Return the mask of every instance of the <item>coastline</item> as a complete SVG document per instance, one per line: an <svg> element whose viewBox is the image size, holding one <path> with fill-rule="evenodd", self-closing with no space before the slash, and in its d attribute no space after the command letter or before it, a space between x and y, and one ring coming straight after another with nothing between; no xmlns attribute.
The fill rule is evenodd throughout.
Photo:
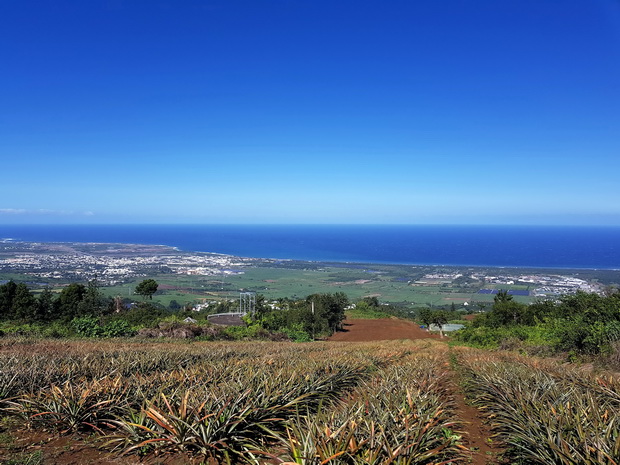
<svg viewBox="0 0 620 465"><path fill-rule="evenodd" d="M548 271L563 271L568 272L591 271L599 271L620 272L620 266L611 268L603 267L580 267L558 266L471 264L446 263L399 262L383 261L336 260L332 259L321 260L290 258L246 256L211 251L189 250L184 250L176 246L164 244L155 244L115 242L53 241L24 241L12 238L0 239L0 244L16 244L29 245L36 244L44 247L58 245L73 247L86 246L93 246L125 248L124 252L127 253L131 248L138 249L146 249L161 248L163 253L172 251L184 255L200 255L217 256L235 259L255 261L265 261L276 264L281 263L305 263L315 266L325 266L355 268L366 268L372 266L383 266L433 268L447 268L454 269L458 268L471 269L495 269L507 271L519 271L536 270L541 272Z"/></svg>
<svg viewBox="0 0 620 465"><path fill-rule="evenodd" d="M146 277L156 279L167 291L159 297L166 306L172 300L190 301L238 298L239 292L254 292L267 298L302 297L315 293L345 292L352 300L374 295L385 302L435 306L491 302L498 289L509 290L520 302L531 302L538 298L548 298L578 291L603 293L606 286L620 283L620 273L615 270L556 268L399 264L344 261L308 261L302 260L246 257L227 254L184 251L164 245L81 242L12 242L0 243L0 280L16 279L37 286L62 286L72 282L87 282L95 278L109 295L130 295L135 284Z"/></svg>
<svg viewBox="0 0 620 465"><path fill-rule="evenodd" d="M0 231L4 242L18 242L120 244L167 247L183 253L203 253L259 259L292 260L322 263L468 267L553 270L620 270L620 227L444 226L287 225L2 225Z"/></svg>

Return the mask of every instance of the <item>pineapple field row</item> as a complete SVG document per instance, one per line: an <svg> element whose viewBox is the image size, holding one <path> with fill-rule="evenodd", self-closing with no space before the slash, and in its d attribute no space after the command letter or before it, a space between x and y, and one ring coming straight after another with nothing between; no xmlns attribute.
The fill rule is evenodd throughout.
<svg viewBox="0 0 620 465"><path fill-rule="evenodd" d="M502 352L484 352L427 339L355 343L240 343L36 342L4 340L0 345L0 438L0 459L7 463L64 463L60 453L45 445L59 438L71 438L74 463L89 463L83 447L103 451L94 463L137 463L294 463L311 465L332 464L434 464L483 463L612 465L620 463L620 383L610 377L594 376L552 361L542 361ZM488 442L502 445L502 456L482 454L470 438L471 419L464 418L458 404L463 395L489 426Z"/></svg>

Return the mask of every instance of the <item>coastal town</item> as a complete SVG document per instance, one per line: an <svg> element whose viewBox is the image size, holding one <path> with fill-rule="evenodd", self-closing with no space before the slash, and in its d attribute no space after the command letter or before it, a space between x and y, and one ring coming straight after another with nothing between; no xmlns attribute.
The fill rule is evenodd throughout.
<svg viewBox="0 0 620 465"><path fill-rule="evenodd" d="M131 244L59 243L19 242L4 240L0 242L0 273L21 273L29 276L34 280L88 281L96 278L101 286L111 286L123 283L136 278L160 274L211 275L222 275L241 273L244 267L254 264L258 259L236 257L228 255L205 253L186 253L167 246Z"/></svg>
<svg viewBox="0 0 620 465"><path fill-rule="evenodd" d="M516 289L508 291L514 295L541 297L549 297L575 293L579 291L591 293L603 293L605 286L597 282L590 281L570 275L556 274L521 274L517 272L494 274L489 274L488 270L484 272L477 271L466 273L459 272L443 273L429 273L412 284L417 285L446 285L461 281L477 284L482 288L477 292L481 294L492 294L499 288L504 287L508 288L515 287Z"/></svg>
<svg viewBox="0 0 620 465"><path fill-rule="evenodd" d="M258 258L249 258L213 253L187 252L163 245L82 243L56 243L22 242L4 239L0 241L0 276L14 274L26 276L29 282L43 285L96 279L101 286L114 286L151 276L169 275L223 278L243 274L249 269L257 267L292 268L308 267L321 270L318 263ZM491 294L504 287L515 295L546 298L573 293L578 291L604 293L605 285L595 280L583 278L562 270L553 273L487 268L483 269L469 268L414 266L395 265L394 269L401 273L417 273L417 279L406 280L406 284L411 287L468 285L479 294ZM355 280L358 284L364 280Z"/></svg>

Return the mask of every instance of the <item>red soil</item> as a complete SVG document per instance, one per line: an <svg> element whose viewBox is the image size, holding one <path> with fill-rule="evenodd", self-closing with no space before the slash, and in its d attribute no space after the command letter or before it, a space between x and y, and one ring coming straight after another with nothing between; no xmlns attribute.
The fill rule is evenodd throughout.
<svg viewBox="0 0 620 465"><path fill-rule="evenodd" d="M393 318L384 318L382 319L347 319L344 323L344 331L337 332L327 340L329 341L356 342L383 340L414 339L439 338L439 336L431 334L412 322Z"/></svg>
<svg viewBox="0 0 620 465"><path fill-rule="evenodd" d="M463 433L463 449L469 465L491 465L503 463L499 458L503 450L497 443L491 440L493 433L490 427L479 410L467 402L466 398L458 384L458 376L455 372L451 371L448 389L452 396L454 403L457 417L461 423L460 431Z"/></svg>

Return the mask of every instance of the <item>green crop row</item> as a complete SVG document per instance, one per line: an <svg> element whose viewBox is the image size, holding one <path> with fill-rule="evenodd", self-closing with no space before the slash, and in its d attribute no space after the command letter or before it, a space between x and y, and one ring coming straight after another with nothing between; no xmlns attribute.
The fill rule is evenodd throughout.
<svg viewBox="0 0 620 465"><path fill-rule="evenodd" d="M523 359L507 357L503 359L494 355L473 356L463 348L459 361L465 381L465 387L474 404L488 417L497 436L508 448L507 454L515 464L602 465L617 465L620 458L620 425L618 413L620 409L620 385L612 379L590 376L569 367L559 368L550 364L538 366Z"/></svg>

